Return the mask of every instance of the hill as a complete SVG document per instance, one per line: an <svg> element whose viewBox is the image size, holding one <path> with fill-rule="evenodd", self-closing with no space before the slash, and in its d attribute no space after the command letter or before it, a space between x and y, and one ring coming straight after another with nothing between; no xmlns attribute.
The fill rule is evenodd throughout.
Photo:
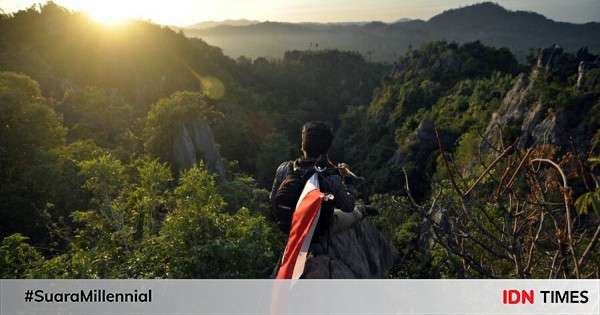
<svg viewBox="0 0 600 315"><path fill-rule="evenodd" d="M235 20L212 21L205 21L190 25L185 28L194 29L205 29L215 27L220 25L241 26L246 26L260 23L260 21L244 19L239 19Z"/></svg>
<svg viewBox="0 0 600 315"><path fill-rule="evenodd" d="M336 49L357 51L370 60L391 62L396 60L410 47L418 47L425 43L437 40L455 41L461 43L479 40L483 43L495 47L507 47L521 60L525 59L531 49L537 49L557 44L572 52L586 45L593 52L600 52L600 23L577 24L553 21L537 13L520 11L511 11L493 3L487 2L446 11L433 17L427 21L402 19L392 23L375 22L342 24L265 22L246 26L221 25L200 30L186 28L185 33L190 36L199 37L211 44L221 47L226 54L235 58L242 55L249 57L281 57L286 50L295 49Z"/></svg>
<svg viewBox="0 0 600 315"><path fill-rule="evenodd" d="M477 42L460 45L437 42L428 44L403 56L378 88L369 104L349 108L344 115L336 139L336 151L361 174L366 174L367 182L361 186L364 195L384 213L379 222L394 235L395 247L403 250L394 275L401 278L485 277L585 277L580 271L586 269L596 278L600 256L596 245L600 235L600 213L591 209L600 191L597 187L597 156L600 135L600 57L583 49L572 55L557 46L542 49L530 67L520 67L508 50L486 47ZM560 235L578 234L583 231L596 235L583 242L563 242ZM562 256L563 265L553 264L553 257ZM557 207L545 206L554 201ZM548 220L548 216L555 216L556 221ZM560 252L572 247L571 253ZM568 232L570 224L577 227Z"/></svg>

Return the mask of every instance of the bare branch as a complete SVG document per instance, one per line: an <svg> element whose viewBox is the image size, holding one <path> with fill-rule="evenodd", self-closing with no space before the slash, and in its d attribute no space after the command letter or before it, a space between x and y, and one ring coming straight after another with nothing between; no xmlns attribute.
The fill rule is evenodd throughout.
<svg viewBox="0 0 600 315"><path fill-rule="evenodd" d="M506 190L511 188L513 183L523 166L527 160L527 159L533 150L530 147L526 153L524 157L523 157L516 170L508 182L506 186L502 191L501 194Z"/></svg>
<svg viewBox="0 0 600 315"><path fill-rule="evenodd" d="M559 165L553 161L549 159L542 159L539 158L535 159L531 159L532 163L537 162L550 164L552 166L558 171L561 176L563 183L563 189L562 189L565 205L565 212L567 224L567 236L569 245L569 249L571 253L574 262L575 272L576 277L580 278L579 268L579 264L573 244L572 233L572 225L570 203L570 198L569 194L570 190L565 173Z"/></svg>
<svg viewBox="0 0 600 315"><path fill-rule="evenodd" d="M446 168L448 172L449 178L454 189L458 192L461 197L464 195L461 190L456 183L452 169L450 168L450 164L444 150L439 133L437 128L434 128L435 133L437 142L439 149L444 161L445 165Z"/></svg>
<svg viewBox="0 0 600 315"><path fill-rule="evenodd" d="M418 208L424 208L424 206L423 205L419 205L413 197L411 192L409 182L407 173L404 167L401 168L403 169L401 169L403 173L405 181L405 189L407 193L409 199L413 205L414 206Z"/></svg>
<svg viewBox="0 0 600 315"><path fill-rule="evenodd" d="M498 156L484 171L471 186L468 190L464 193L463 198L466 198L470 193L478 184L489 172L494 166L512 150L513 146L511 145Z"/></svg>
<svg viewBox="0 0 600 315"><path fill-rule="evenodd" d="M592 250L598 242L598 241L600 237L600 223L597 227L595 232L590 242L584 251L578 262L579 267L584 265L583 264L588 255Z"/></svg>
<svg viewBox="0 0 600 315"><path fill-rule="evenodd" d="M541 213L539 225L534 238L531 243L529 250L528 255L526 266L524 270L526 272L530 270L532 260L533 252L533 250L542 230L543 225L545 216L543 211L542 209Z"/></svg>

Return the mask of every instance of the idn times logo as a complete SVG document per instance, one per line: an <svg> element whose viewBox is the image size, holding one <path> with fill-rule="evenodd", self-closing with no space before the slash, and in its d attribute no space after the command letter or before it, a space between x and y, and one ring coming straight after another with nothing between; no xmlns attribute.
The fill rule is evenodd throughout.
<svg viewBox="0 0 600 315"><path fill-rule="evenodd" d="M502 304L537 304L535 302L547 304L586 304L589 300L589 290L567 290L563 291L557 290L540 290L538 291L532 290L503 289L502 294Z"/></svg>

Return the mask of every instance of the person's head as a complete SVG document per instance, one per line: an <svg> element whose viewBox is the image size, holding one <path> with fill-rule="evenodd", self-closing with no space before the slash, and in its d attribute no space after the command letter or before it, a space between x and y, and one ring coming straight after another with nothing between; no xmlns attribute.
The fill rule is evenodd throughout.
<svg viewBox="0 0 600 315"><path fill-rule="evenodd" d="M318 121L311 121L304 124L302 128L302 150L306 158L317 158L322 155L326 155L330 148L333 140L333 132L331 127L324 122Z"/></svg>

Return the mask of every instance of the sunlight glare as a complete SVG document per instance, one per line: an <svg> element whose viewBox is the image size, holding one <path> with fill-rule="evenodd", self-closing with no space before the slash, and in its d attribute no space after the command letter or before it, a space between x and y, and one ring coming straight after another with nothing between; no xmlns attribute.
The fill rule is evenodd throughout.
<svg viewBox="0 0 600 315"><path fill-rule="evenodd" d="M93 19L104 24L111 25L115 25L124 23L130 19L135 18L135 16L131 14L126 6L122 5L127 2L116 0L105 0L101 1L94 1L86 2L86 5L81 9Z"/></svg>
<svg viewBox="0 0 600 315"><path fill-rule="evenodd" d="M142 20L164 25L187 26L203 21L218 21L228 19L253 18L258 11L264 13L265 6L269 7L270 0L234 0L203 1L199 0L84 0L54 0L59 4L73 10L83 12L95 20L107 24L121 23L130 20Z"/></svg>
<svg viewBox="0 0 600 315"><path fill-rule="evenodd" d="M161 24L185 25L197 22L210 17L199 13L209 14L209 12L213 12L216 7L212 2L181 0L171 0L167 1L161 0L57 0L57 2L77 11L82 11L93 19L107 25L121 24L130 20L146 20ZM190 15L190 12L196 12L196 15ZM203 10L198 10L200 6Z"/></svg>

